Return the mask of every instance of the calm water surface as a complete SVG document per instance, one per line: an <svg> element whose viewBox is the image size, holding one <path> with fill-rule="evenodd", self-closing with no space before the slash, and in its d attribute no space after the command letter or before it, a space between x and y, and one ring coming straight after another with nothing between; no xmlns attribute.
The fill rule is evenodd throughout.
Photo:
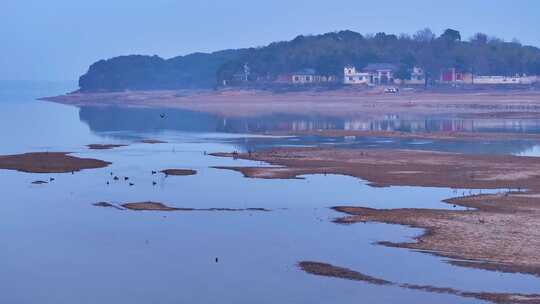
<svg viewBox="0 0 540 304"><path fill-rule="evenodd" d="M35 97L57 94L72 90L73 84L0 83L0 155L36 151L69 151L78 156L102 159L113 163L110 167L71 174L31 174L0 170L2 195L0 231L4 245L0 253L0 303L357 303L361 302L376 303L479 303L475 300L313 276L299 270L295 264L302 260L321 261L343 266L392 281L461 289L471 291L539 292L539 280L531 276L488 272L450 266L444 259L417 252L374 245L379 240L408 241L422 230L383 224L335 225L330 220L341 215L326 208L335 205L354 205L381 208L417 207L428 208L451 208L440 200L469 192L457 189L407 187L373 188L355 178L332 175L313 175L301 180L261 180L244 178L238 173L210 168L214 166L241 165L261 165L252 162L207 156L204 152L244 150L289 145L335 145L351 147L436 149L446 151L465 151L473 153L532 154L539 150L534 142L518 141L512 144L496 142L456 143L373 138L365 139L266 137L246 134L276 130L274 125L320 125L328 118L303 118L277 117L243 120L226 119L193 112L166 110L166 119L160 119L160 110L106 109L77 108L37 101ZM214 207L237 208L264 207L275 211L266 213L249 212L233 213L207 212L179 213L134 212L94 207L93 203L104 201L119 203L146 200L160 201L176 207L210 208ZM168 177L152 175L150 170L189 168L198 170L198 175L186 177ZM84 146L91 143L127 143L128 147L102 151L89 150ZM126 182L111 182L110 172L128 177L136 185L130 188ZM142 138L162 139L170 143L154 145L135 143ZM53 177L55 181L46 185L32 185L31 181ZM347 125L344 121L332 121L337 125Z"/></svg>

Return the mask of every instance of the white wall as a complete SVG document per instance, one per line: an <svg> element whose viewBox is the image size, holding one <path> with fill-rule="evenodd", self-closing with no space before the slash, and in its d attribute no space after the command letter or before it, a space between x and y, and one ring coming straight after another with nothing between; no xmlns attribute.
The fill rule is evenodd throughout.
<svg viewBox="0 0 540 304"><path fill-rule="evenodd" d="M538 76L516 76L512 77L500 76L474 76L474 84L496 84L501 85L505 84L509 85L514 84L530 84L534 83L538 81Z"/></svg>

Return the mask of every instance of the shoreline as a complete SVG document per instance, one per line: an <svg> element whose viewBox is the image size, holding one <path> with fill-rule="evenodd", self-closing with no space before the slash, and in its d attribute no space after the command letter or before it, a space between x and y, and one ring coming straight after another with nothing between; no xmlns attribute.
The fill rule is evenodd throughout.
<svg viewBox="0 0 540 304"><path fill-rule="evenodd" d="M326 263L311 261L302 261L298 263L298 267L306 273L317 276L336 278L352 281L361 282L373 285L386 286L392 286L400 288L439 294L445 294L457 296L465 298L472 298L499 304L508 303L520 303L527 304L540 303L540 294L503 293L487 292L478 292L464 291L452 288L444 287L439 287L427 285L419 285L407 283L401 283L389 281L379 278L367 275L360 272Z"/></svg>
<svg viewBox="0 0 540 304"><path fill-rule="evenodd" d="M325 115L333 117L370 116L379 116L387 114L418 115L443 115L471 117L524 118L540 118L540 91L534 90L498 91L500 90L443 92L431 91L408 91L397 94L386 94L376 90L352 90L344 89L320 92L312 91L274 93L267 91L238 89L237 90L203 91L190 92L180 91L139 91L84 93L77 93L41 98L43 100L81 107L86 106L106 107L110 106L156 108L172 108L189 110L233 117L251 117L272 114Z"/></svg>
<svg viewBox="0 0 540 304"><path fill-rule="evenodd" d="M332 209L349 215L333 221L339 224L352 224L362 222L378 222L402 225L423 229L425 233L416 237L414 242L404 243L379 242L380 245L417 250L458 260L449 262L453 265L499 271L524 273L540 276L540 264L535 255L540 250L540 165L535 157L476 155L422 151L398 150L355 150L324 148L283 148L259 152L245 153L215 153L214 156L266 162L274 166L268 167L217 167L239 172L249 178L283 179L298 178L302 175L315 174L335 174L348 175L366 180L373 186L410 186L473 189L527 189L523 191L510 191L503 194L481 195L448 199L443 203L470 208L466 210L400 209L377 209L349 206L339 206Z"/></svg>
<svg viewBox="0 0 540 304"><path fill-rule="evenodd" d="M505 155L478 155L414 150L358 149L348 149L305 147L307 148L277 148L261 151L242 153L213 153L209 155L215 156L265 162L273 166L268 167L250 166L246 167L238 166L220 166L214 168L236 171L250 178L275 179L292 179L309 174L335 174L346 175L363 179L373 186L383 187L390 186L411 186L457 188L466 189L519 189L540 190L540 165L538 158L532 157Z"/></svg>
<svg viewBox="0 0 540 304"><path fill-rule="evenodd" d="M360 137L358 138L369 137L394 138L411 139L444 140L468 141L481 140L540 140L540 134L534 133L516 133L494 132L439 131L429 132L422 131L418 132L393 131L377 130L351 130L329 129L323 130L295 131L273 132L263 133L263 135L284 136L309 136L332 137Z"/></svg>

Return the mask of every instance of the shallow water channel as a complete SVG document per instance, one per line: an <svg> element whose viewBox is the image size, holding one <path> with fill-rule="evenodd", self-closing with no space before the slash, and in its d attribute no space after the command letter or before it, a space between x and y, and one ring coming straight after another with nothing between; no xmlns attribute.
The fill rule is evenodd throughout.
<svg viewBox="0 0 540 304"><path fill-rule="evenodd" d="M372 138L355 140L309 137L266 137L250 134L249 128L230 130L215 126L215 120L198 116L182 118L180 113L168 114L179 121L161 123L155 112L122 115L122 109L114 109L116 115L95 115L90 119L78 108L37 101L33 98L68 91L69 87L9 83L10 88L0 95L1 154L43 151L68 151L77 156L101 159L114 163L106 168L63 174L33 174L0 170L0 180L2 197L0 231L4 245L1 251L0 303L360 303L429 303L479 303L470 299L309 275L298 269L297 262L304 260L326 262L395 282L448 287L470 291L539 293L540 280L533 276L500 273L450 266L443 258L419 252L376 245L377 241L407 241L423 231L396 225L374 224L337 225L331 220L342 215L327 208L338 205L350 205L377 208L453 208L441 201L447 198L483 191L443 188L401 187L375 188L356 178L333 175L312 175L293 180L265 180L244 178L240 173L211 168L217 166L263 165L259 163L210 156L206 153L285 146L340 144L355 147L373 147L396 148L407 146L446 151L520 154L538 150L533 142L505 143L456 143ZM128 202L157 201L176 207L199 208L269 208L272 212L140 212L92 206L103 201L118 204ZM150 173L169 168L197 169L195 176L168 176ZM108 150L90 150L84 146L95 143L125 143L129 146ZM142 137L168 141L162 144L137 143ZM129 177L133 187L123 180L113 182L111 174ZM45 185L32 185L32 181L52 178L56 180Z"/></svg>

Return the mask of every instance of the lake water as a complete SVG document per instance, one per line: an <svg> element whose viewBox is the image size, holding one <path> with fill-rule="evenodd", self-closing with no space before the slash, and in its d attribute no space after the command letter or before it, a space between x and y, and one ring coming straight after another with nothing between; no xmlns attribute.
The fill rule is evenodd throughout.
<svg viewBox="0 0 540 304"><path fill-rule="evenodd" d="M375 245L376 241L405 241L419 234L421 230L386 224L337 225L330 221L341 215L327 208L338 204L382 208L417 207L428 208L449 208L442 200L470 191L457 189L408 187L373 188L355 177L313 175L301 180L264 180L243 178L239 173L211 168L215 166L261 165L253 162L213 157L203 153L270 148L275 146L330 145L370 148L406 148L483 153L535 155L540 150L534 141L496 142L444 142L374 138L356 139L305 137L265 137L253 133L290 129L291 125L339 127L350 123L319 117L271 117L235 119L177 110L107 109L78 108L38 101L34 98L73 90L74 84L0 82L0 155L38 151L68 151L77 156L96 158L112 162L110 167L71 174L32 174L0 170L2 195L0 231L4 245L0 253L0 303L379 303L476 303L480 301L450 296L313 276L300 271L295 264L303 260L328 262L392 281L476 291L539 293L540 280L532 276L497 273L451 266L441 258L418 252ZM92 206L97 202L137 202L146 200L159 201L175 207L210 208L270 208L273 212L133 212ZM511 132L536 132L536 121L513 122L490 122L484 131L504 130ZM183 177L152 175L151 170L185 168L198 170L198 175ZM85 145L93 143L125 143L129 146L111 150L88 150ZM385 125L402 126L420 124L390 116ZM130 178L133 188L123 181L112 182L110 172ZM169 143L152 145L136 142L144 138L164 140ZM32 180L52 178L56 181L45 185L31 185ZM430 120L424 126L446 125L441 120ZM487 125L486 121L475 121L474 126ZM377 127L381 122L366 122Z"/></svg>

